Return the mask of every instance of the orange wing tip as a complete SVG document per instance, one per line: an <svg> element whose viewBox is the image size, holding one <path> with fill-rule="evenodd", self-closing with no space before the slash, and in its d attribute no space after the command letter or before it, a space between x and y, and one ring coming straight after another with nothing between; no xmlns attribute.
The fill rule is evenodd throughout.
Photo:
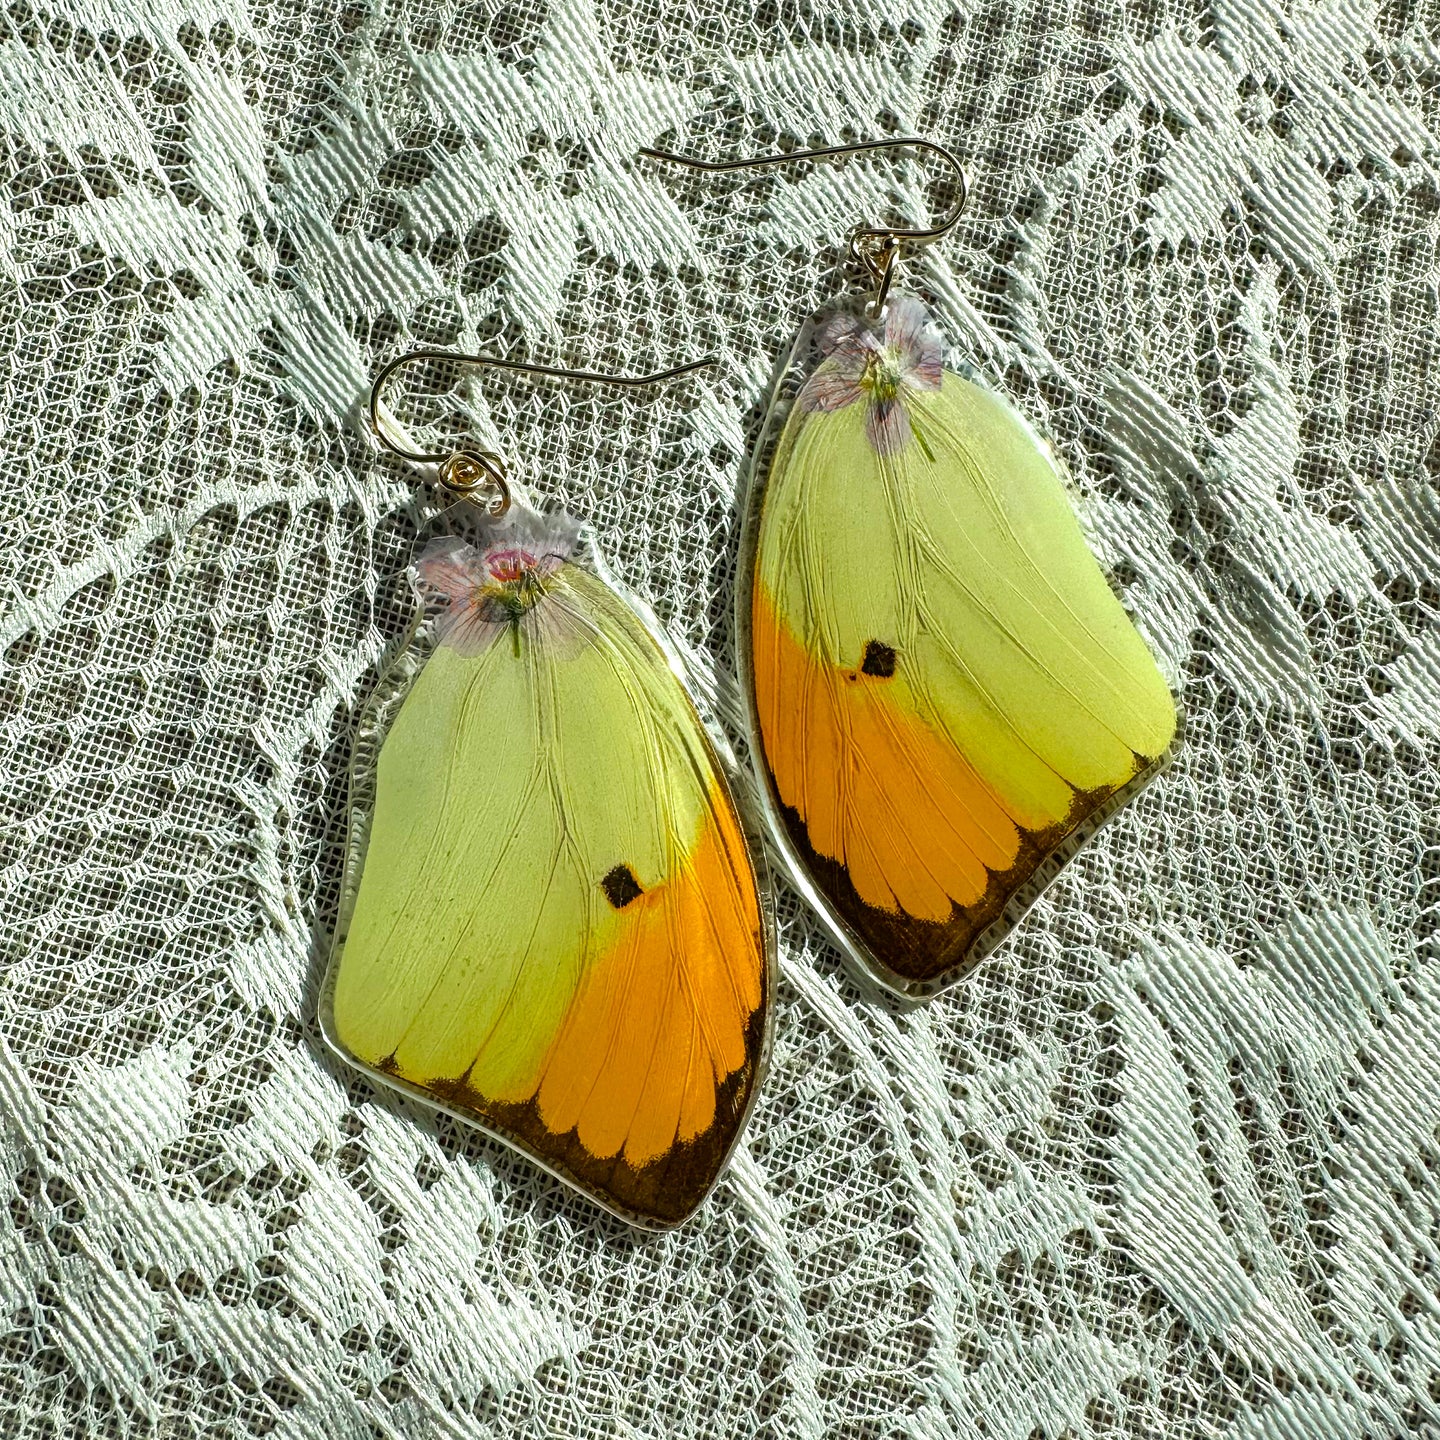
<svg viewBox="0 0 1440 1440"><path fill-rule="evenodd" d="M791 806L776 807L793 869L816 903L843 946L886 986L915 997L933 994L965 978L991 952L1096 830L1168 767L1173 747L1155 761L1137 757L1138 771L1117 789L1078 794L1065 821L1043 833L1023 832L1015 862L1005 871L991 872L980 902L969 906L953 905L948 915L940 921L914 917L893 906L876 906L863 897L846 866L813 850L803 821Z"/></svg>
<svg viewBox="0 0 1440 1440"><path fill-rule="evenodd" d="M466 1074L411 1083L393 1062L355 1057L388 1080L505 1139L607 1208L636 1223L663 1228L679 1223L696 1209L717 1180L752 1106L763 1060L769 998L768 939L745 841L726 797L717 789L691 855L671 880L649 891L628 892L621 908L630 919L606 954L598 958L561 1022L530 1095L499 1097L481 1092Z"/></svg>
<svg viewBox="0 0 1440 1440"><path fill-rule="evenodd" d="M597 958L560 1025L541 1069L537 1098L542 1116L554 1131L576 1130L580 1142L595 1156L623 1155L642 1168L677 1142L683 1116L693 1117L714 1106L715 1083L743 1067L749 1057L743 1037L760 999L765 950L757 895L743 838L724 798L716 791L689 856L663 884L633 897L622 909L627 922L608 952Z"/></svg>
<svg viewBox="0 0 1440 1440"><path fill-rule="evenodd" d="M1019 825L955 746L895 700L898 679L892 650L850 673L816 660L777 615L771 598L757 575L752 606L753 676L763 764L793 867L819 892L815 900L840 937L884 983L909 994L929 994L969 974L1099 823L1141 789L1169 760L1136 757L1132 776L1116 787L1073 794L1068 813L1055 825L1038 832Z"/></svg>
<svg viewBox="0 0 1440 1440"><path fill-rule="evenodd" d="M1010 869L1021 849L1021 833L1001 802L952 743L921 720L902 701L904 679L896 674L894 650L872 641L876 654L851 673L815 659L777 616L763 586L757 583L754 606L755 685L764 759L779 798L804 824L808 849L845 869L860 899L871 908L902 912L919 921L944 922L954 906L969 907L982 901L994 872Z"/></svg>

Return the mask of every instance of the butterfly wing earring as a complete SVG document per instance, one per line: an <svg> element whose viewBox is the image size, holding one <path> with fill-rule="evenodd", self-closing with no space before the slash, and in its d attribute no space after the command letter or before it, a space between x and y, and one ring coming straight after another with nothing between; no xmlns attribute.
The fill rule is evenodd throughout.
<svg viewBox="0 0 1440 1440"><path fill-rule="evenodd" d="M474 538L432 540L416 563L423 617L361 722L352 777L350 843L337 932L321 1003L322 1030L334 1050L381 1081L495 1134L621 1217L651 1229L674 1225L694 1211L718 1177L753 1106L768 1043L773 943L769 918L721 755L681 680L681 666L648 613L613 581L574 518L541 514L521 501L493 453L422 454L395 442L384 392L400 368L439 360L624 385L648 384L697 367L632 379L424 351L388 366L372 390L371 421L382 445L416 463L437 463L443 487L474 502Z"/></svg>
<svg viewBox="0 0 1440 1440"><path fill-rule="evenodd" d="M1061 465L1023 417L992 389L945 366L939 330L917 297L892 288L902 250L940 238L957 223L965 203L964 171L947 149L911 138L715 163L648 149L648 157L713 173L906 146L932 153L953 168L959 195L952 212L933 228L861 227L850 244L876 284L872 298L843 301L804 327L782 373L751 473L737 600L740 669L749 698L751 738L773 833L794 878L847 952L883 983L905 994L927 995L963 977L998 942L1088 834L1155 774L1168 756L1178 724L1170 689L1087 545L1071 506Z"/></svg>

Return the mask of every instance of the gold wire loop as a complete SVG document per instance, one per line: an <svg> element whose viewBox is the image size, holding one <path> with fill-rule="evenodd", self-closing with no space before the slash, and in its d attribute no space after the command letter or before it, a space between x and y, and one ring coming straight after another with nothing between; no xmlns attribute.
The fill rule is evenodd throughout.
<svg viewBox="0 0 1440 1440"><path fill-rule="evenodd" d="M851 234L850 255L864 264L878 286L873 309L881 310L888 294L899 254L904 245L927 244L944 236L957 224L968 203L968 182L963 166L948 148L919 136L889 140L864 141L851 144L731 160L709 161L649 147L641 148L639 155L709 173L718 173L906 147L918 148L939 157L953 172L958 185L958 196L949 214L930 227L899 227L863 224Z"/></svg>
<svg viewBox="0 0 1440 1440"><path fill-rule="evenodd" d="M440 484L451 493L478 500L483 495L488 513L498 518L509 509L513 499L504 458L490 451L465 450L425 453L406 449L386 430L385 389L398 372L407 366L442 361L479 368L492 368L542 377L568 379L634 389L672 379L718 364L716 357L709 356L650 375L627 376L514 361L486 355L472 355L440 350L415 350L392 360L381 370L372 387L368 409L371 428L380 446L411 462L438 465Z"/></svg>
<svg viewBox="0 0 1440 1440"><path fill-rule="evenodd" d="M458 451L440 463L438 471L439 484L451 493L481 503L491 516L498 519L508 511L512 502L506 467L501 457L491 452L476 452Z"/></svg>

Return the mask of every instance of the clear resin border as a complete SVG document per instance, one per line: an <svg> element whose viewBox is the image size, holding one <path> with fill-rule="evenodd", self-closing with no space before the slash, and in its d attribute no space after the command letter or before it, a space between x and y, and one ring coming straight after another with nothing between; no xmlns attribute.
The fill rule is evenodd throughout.
<svg viewBox="0 0 1440 1440"><path fill-rule="evenodd" d="M797 395L818 362L817 334L834 316L847 314L870 320L867 295L850 294L821 307L804 322L772 376L768 403L757 443L741 480L741 524L734 602L737 671L745 708L746 738L768 836L782 859L788 879L822 919L842 955L861 976L892 993L915 1000L942 992L966 978L1000 945L1068 863L1104 824L1169 767L1184 738L1184 714L1180 698L1170 686L1176 707L1176 732L1167 750L1089 812L1043 856L1029 878L1013 892L998 916L974 935L957 964L932 977L916 981L900 975L881 961L815 882L793 840L764 757L755 693L753 666L752 604L762 509L777 451ZM946 364L946 368L996 395L1052 463L1073 502L1073 484L1062 458L1035 425L971 367Z"/></svg>
<svg viewBox="0 0 1440 1440"><path fill-rule="evenodd" d="M323 1041L341 1060L383 1086L501 1142L603 1210L642 1230L663 1233L688 1220L712 1193L724 1175L749 1124L767 1075L773 1040L774 998L778 972L772 886L756 816L737 780L739 768L723 732L709 714L690 679L685 664L648 605L620 582L606 565L589 526L585 526L572 562L582 564L634 611L688 696L711 758L724 781L747 844L755 877L762 931L763 989L754 1081L729 1145L709 1185L689 1213L669 1223L623 1208L597 1192L554 1159L537 1153L523 1138L444 1101L423 1088L359 1059L338 1039L333 1020L333 997L349 926L363 873L375 803L378 759L385 738L436 644L435 622L444 609L443 599L426 600L409 571L418 605L399 652L357 718L349 775L347 836L337 919L316 1008ZM483 544L486 520L468 506L447 511L448 527L435 533L455 533Z"/></svg>

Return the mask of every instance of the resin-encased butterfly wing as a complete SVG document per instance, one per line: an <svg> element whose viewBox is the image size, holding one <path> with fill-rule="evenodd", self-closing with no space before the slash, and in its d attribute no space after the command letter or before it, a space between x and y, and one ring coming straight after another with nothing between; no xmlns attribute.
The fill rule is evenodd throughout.
<svg viewBox="0 0 1440 1440"><path fill-rule="evenodd" d="M599 577L569 558L575 533L529 516L502 530L482 552L454 541L433 543L418 566L423 583L449 597L435 646L398 710L378 754L367 848L332 971L326 1030L342 1054L384 1078L493 1131L625 1218L655 1227L678 1223L700 1203L721 1170L747 1115L762 1065L769 986L769 938L745 837L716 754L668 657L636 611Z"/></svg>
<svg viewBox="0 0 1440 1440"><path fill-rule="evenodd" d="M820 333L821 361L794 399L752 521L749 666L759 753L783 849L842 942L889 985L922 994L964 975L1081 834L1152 774L1174 739L1177 712L1167 684L1087 546L1049 451L1004 400L941 366L941 344L922 306L903 295L891 300L883 326L839 315Z"/></svg>

